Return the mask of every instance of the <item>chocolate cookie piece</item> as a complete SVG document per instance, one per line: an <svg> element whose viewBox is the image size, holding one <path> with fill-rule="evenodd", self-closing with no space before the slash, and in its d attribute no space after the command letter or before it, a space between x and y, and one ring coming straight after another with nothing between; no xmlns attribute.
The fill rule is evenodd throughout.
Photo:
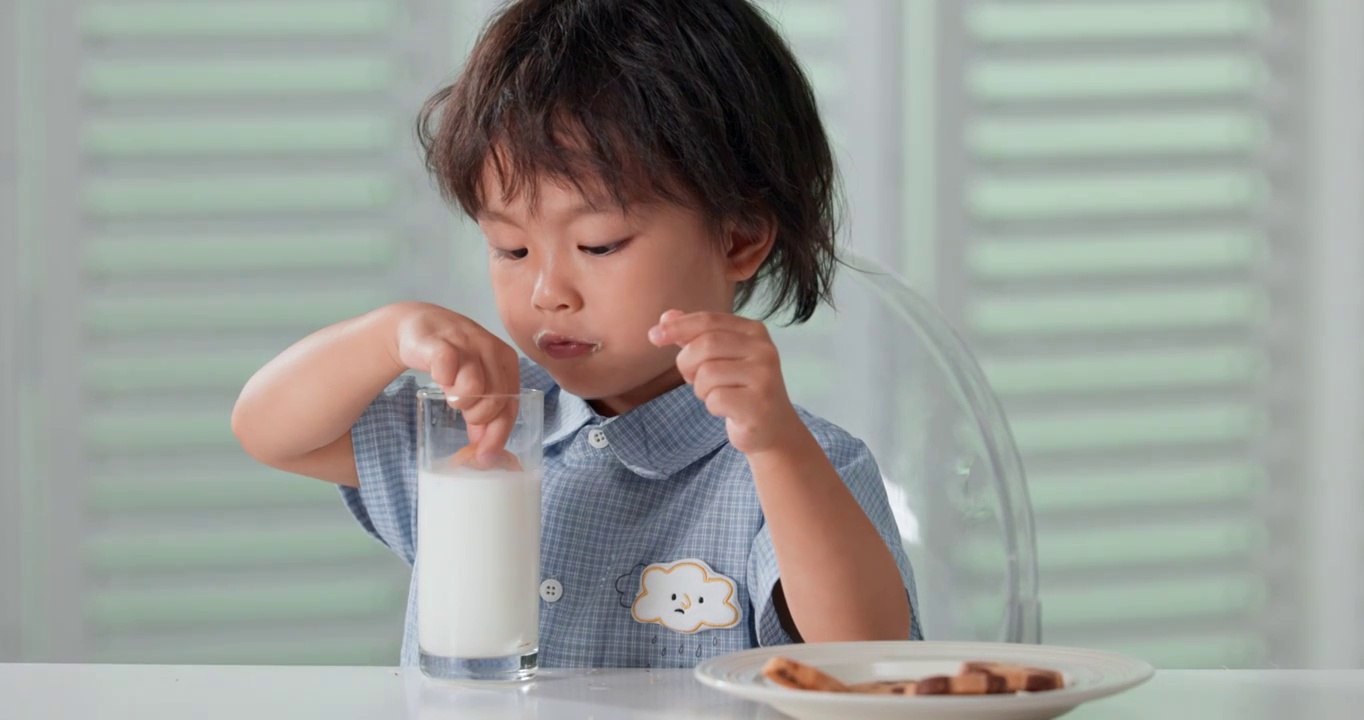
<svg viewBox="0 0 1364 720"><path fill-rule="evenodd" d="M889 695L915 695L916 682L909 680L896 680L894 681L874 681L855 684L849 687L849 691L855 693Z"/></svg>
<svg viewBox="0 0 1364 720"><path fill-rule="evenodd" d="M1006 663L979 661L971 661L963 664L961 673L984 672L1004 678L1007 692L1037 692L1064 688L1064 680L1061 674L1053 670Z"/></svg>
<svg viewBox="0 0 1364 720"><path fill-rule="evenodd" d="M921 678L916 682L915 695L945 695L950 694L951 688L951 677L947 676L940 675Z"/></svg>
<svg viewBox="0 0 1364 720"><path fill-rule="evenodd" d="M973 695L998 694L1006 692L1006 684L1003 677L985 672L967 672L952 676L932 676L919 680L916 686L916 695Z"/></svg>

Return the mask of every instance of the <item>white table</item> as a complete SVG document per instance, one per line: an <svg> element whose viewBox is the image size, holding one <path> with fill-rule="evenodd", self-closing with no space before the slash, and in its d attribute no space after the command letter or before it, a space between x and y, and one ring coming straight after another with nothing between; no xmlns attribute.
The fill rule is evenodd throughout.
<svg viewBox="0 0 1364 720"><path fill-rule="evenodd" d="M0 718L7 720L314 720L416 720L533 718L551 720L646 718L778 719L784 716L764 707L733 700L694 681L690 671L668 670L543 671L536 683L517 689L451 689L430 683L414 671L375 667L254 667L0 664ZM1225 720L1364 718L1364 672L1360 671L1161 671L1145 685L1114 697L1086 704L1065 717L1080 720L1176 719Z"/></svg>

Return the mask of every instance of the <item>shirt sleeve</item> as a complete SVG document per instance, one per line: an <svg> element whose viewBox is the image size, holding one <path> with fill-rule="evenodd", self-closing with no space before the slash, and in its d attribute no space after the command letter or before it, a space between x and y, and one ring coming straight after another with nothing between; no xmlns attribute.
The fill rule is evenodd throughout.
<svg viewBox="0 0 1364 720"><path fill-rule="evenodd" d="M862 509L871 520L894 557L910 604L911 626L908 639L922 639L913 574L898 526L890 508L884 484L876 461L864 444L854 440L855 449L830 454L841 477ZM747 577L753 611L754 628L759 646L790 644L794 641L781 625L772 595L777 582L780 578L770 531L765 522L755 539L749 558ZM840 464L836 461L850 454L852 459ZM848 588L849 592L856 592L856 588Z"/></svg>
<svg viewBox="0 0 1364 720"><path fill-rule="evenodd" d="M415 557L416 497L416 399L417 383L415 377L404 375L395 380L370 404L351 429L351 434L359 483L359 488L341 486L340 490L345 506L367 532L411 565Z"/></svg>

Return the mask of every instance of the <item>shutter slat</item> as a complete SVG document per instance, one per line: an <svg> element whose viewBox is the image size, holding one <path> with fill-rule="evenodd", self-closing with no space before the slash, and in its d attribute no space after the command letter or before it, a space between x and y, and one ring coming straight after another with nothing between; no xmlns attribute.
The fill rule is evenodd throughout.
<svg viewBox="0 0 1364 720"><path fill-rule="evenodd" d="M1004 397L1035 395L1082 394L1092 397L1108 393L1142 389L1150 391L1185 388L1238 387L1260 378L1266 369L1264 359L1254 351L1242 346L1217 346L1205 348L1183 348L1172 351L1092 354L1037 357L1015 356L991 358L982 363L997 393Z"/></svg>
<svg viewBox="0 0 1364 720"><path fill-rule="evenodd" d="M155 60L108 60L91 67L83 79L84 90L91 98L106 101L162 97L189 98L212 98L287 95L320 96L324 95L384 93L392 87L395 72L390 62L382 58L357 57L348 54L333 57L268 60L239 59L225 60L188 60L171 64Z"/></svg>
<svg viewBox="0 0 1364 720"><path fill-rule="evenodd" d="M100 298L92 302L86 320L89 331L98 334L115 334L197 332L220 330L260 331L275 328L321 327L344 318L356 316L383 304L384 297L375 290L352 292L314 292L306 294L277 293L272 296L205 296L178 298L174 305L168 305L165 298L145 297Z"/></svg>
<svg viewBox="0 0 1364 720"><path fill-rule="evenodd" d="M98 516L127 517L144 517L170 514L180 518L206 511L218 516L226 512L267 510L297 512L312 508L323 508L339 513L336 488L295 475L264 467L239 462L229 465L218 463L206 465L202 462L170 465L165 458L155 457L148 462L103 470L88 480L89 511Z"/></svg>
<svg viewBox="0 0 1364 720"><path fill-rule="evenodd" d="M1143 38L1164 40L1187 37L1236 37L1261 31L1268 21L1262 7L1253 0L1229 0L1153 3L1149 0L1101 3L1071 0L1064 2L1011 3L1001 2L977 4L967 15L967 22L972 33L983 42L998 42L1109 41L1117 39Z"/></svg>
<svg viewBox="0 0 1364 720"><path fill-rule="evenodd" d="M1176 509L1249 504L1264 493L1267 483L1263 468L1243 460L1218 460L1211 462L1183 464L1170 467L1153 466L1113 469L1100 466L1062 471L1048 471L1044 466L1030 475L1029 489L1036 514L1045 520L1068 514L1091 520L1097 512L1138 509Z"/></svg>
<svg viewBox="0 0 1364 720"><path fill-rule="evenodd" d="M1224 229L1206 230L1196 229L1188 231L1106 234L1064 238L1040 237L982 238L974 244L967 260L973 273L983 280L1037 280L1052 281L1069 277L1129 277L1138 276L1167 278L1172 275L1249 269L1264 258L1265 243L1262 237L1240 230Z"/></svg>
<svg viewBox="0 0 1364 720"><path fill-rule="evenodd" d="M182 119L133 118L105 118L94 121L87 128L82 145L89 156L103 160L152 157L159 158L230 157L279 154L308 155L366 153L386 150L392 144L396 130L383 116L356 114L352 116L244 117L225 119L186 118Z"/></svg>
<svg viewBox="0 0 1364 720"><path fill-rule="evenodd" d="M996 222L1047 220L1079 217L1094 218L1117 215L1144 216L1203 213L1249 208L1263 197L1264 185L1262 180L1246 172L1229 169L1211 169L1199 171L1130 173L1119 174L1110 171L1054 176L1036 174L983 176L975 185L970 199L973 211L984 220Z"/></svg>
<svg viewBox="0 0 1364 720"><path fill-rule="evenodd" d="M161 216L178 217L206 214L345 211L378 210L393 202L396 191L390 178L382 173L337 173L319 174L294 172L248 177L235 176L171 178L99 177L89 180L85 201L89 212L96 217L113 218Z"/></svg>
<svg viewBox="0 0 1364 720"><path fill-rule="evenodd" d="M1252 58L1236 53L1193 53L1158 57L1114 58L1096 57L1060 60L1039 60L1035 59L983 60L973 68L966 80L971 93L984 101L1039 101L1086 99L1126 99L1160 97L1188 97L1212 95L1245 95L1260 91L1265 83L1265 69Z"/></svg>
<svg viewBox="0 0 1364 720"><path fill-rule="evenodd" d="M136 278L159 274L188 274L219 275L230 272L318 272L367 269L379 273L392 266L401 253L401 240L381 234L364 234L341 232L321 235L244 235L228 237L199 236L192 238L142 238L96 237L87 245L83 258L85 271L96 278L107 281Z"/></svg>
<svg viewBox="0 0 1364 720"><path fill-rule="evenodd" d="M236 443L229 430L231 404L225 402L215 407L205 408L201 406L178 411L146 412L90 413L86 420L84 438L90 452L99 454L122 455L145 453L152 454L174 451L184 453L212 450L227 451L236 449Z"/></svg>
<svg viewBox="0 0 1364 720"><path fill-rule="evenodd" d="M315 621L371 618L383 614L404 599L400 596L407 588L376 582L376 578L328 579L308 578L293 580L277 576L262 578L255 583L223 574L223 580L192 584L185 581L161 584L144 583L136 588L90 590L87 606L87 620L112 631L124 631L140 628L160 630L258 622Z"/></svg>
<svg viewBox="0 0 1364 720"><path fill-rule="evenodd" d="M389 621L357 622L353 617L341 622L292 622L280 624L257 624L219 629L211 627L188 628L179 632L166 632L154 627L124 634L103 632L98 635L91 653L93 662L171 664L324 665L392 666L399 653L402 626Z"/></svg>
<svg viewBox="0 0 1364 720"><path fill-rule="evenodd" d="M113 357L96 354L87 359L81 378L94 396L123 396L146 392L228 392L239 390L247 378L272 357L270 352L225 351L199 354L177 352L152 355Z"/></svg>
<svg viewBox="0 0 1364 720"><path fill-rule="evenodd" d="M982 159L1002 159L1121 158L1152 154L1199 156L1254 151L1266 142L1268 131L1263 120L1245 112L1215 110L1202 112L1130 113L1079 118L1059 117L1005 117L982 119L969 129L967 141L972 151Z"/></svg>
<svg viewBox="0 0 1364 720"><path fill-rule="evenodd" d="M82 17L82 31L89 38L162 38L245 36L252 37L279 35L336 36L384 32L393 19L395 9L389 0L330 0L326 2L248 2L103 2L86 7Z"/></svg>
<svg viewBox="0 0 1364 720"><path fill-rule="evenodd" d="M320 527L297 526L285 528L202 528L198 530L174 532L150 528L103 531L95 535L87 548L87 563L92 572L105 574L196 572L247 567L263 564L294 564L311 566L384 557L389 552L377 543L359 545L352 543L354 529L333 524ZM290 548L287 556L280 557L279 548Z"/></svg>
<svg viewBox="0 0 1364 720"><path fill-rule="evenodd" d="M1241 560L1264 550L1267 531L1260 523L1243 519L1222 519L1197 518L1182 525L1143 526L1098 528L1082 527L1069 530L1054 530L1038 538L1039 555L1047 558L1049 572L1055 573L1105 569L1114 565L1159 567L1179 563ZM998 567L998 554L994 543L967 542L962 545L958 561L984 572Z"/></svg>
<svg viewBox="0 0 1364 720"><path fill-rule="evenodd" d="M1033 413L1017 413L1012 420L1018 443L1026 455L1122 449L1157 446L1195 446L1212 443L1232 443L1250 440L1263 430L1264 420L1262 414L1241 403L1220 403L1205 405L1164 405L1148 408L1114 409L1098 412L1037 414Z"/></svg>
<svg viewBox="0 0 1364 720"><path fill-rule="evenodd" d="M1160 290L1055 294L1049 297L982 298L972 309L969 323L976 332L988 335L1044 335L1064 333L1122 333L1136 330L1194 328L1253 325L1261 321L1266 313L1265 299L1261 290L1241 285L1173 291Z"/></svg>
<svg viewBox="0 0 1364 720"><path fill-rule="evenodd" d="M1252 614L1262 610L1267 599L1267 592L1262 579L1252 574L1241 573L1209 577L1174 577L1159 582L1146 579L1125 583L1086 584L1082 586L1060 586L1052 582L1046 601L1048 615L1059 629L1068 626L1149 626L1189 618Z"/></svg>

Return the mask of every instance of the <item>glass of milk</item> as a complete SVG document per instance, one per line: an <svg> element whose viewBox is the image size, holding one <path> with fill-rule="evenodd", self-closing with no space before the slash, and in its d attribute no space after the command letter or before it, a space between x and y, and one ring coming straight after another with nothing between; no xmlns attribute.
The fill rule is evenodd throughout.
<svg viewBox="0 0 1364 720"><path fill-rule="evenodd" d="M491 462L476 460L464 415L439 388L421 388L418 392L418 429L417 550L416 554L417 618L421 670L429 677L445 680L527 680L537 671L540 566L543 394L532 390L498 398L517 404L517 419L507 443Z"/></svg>

